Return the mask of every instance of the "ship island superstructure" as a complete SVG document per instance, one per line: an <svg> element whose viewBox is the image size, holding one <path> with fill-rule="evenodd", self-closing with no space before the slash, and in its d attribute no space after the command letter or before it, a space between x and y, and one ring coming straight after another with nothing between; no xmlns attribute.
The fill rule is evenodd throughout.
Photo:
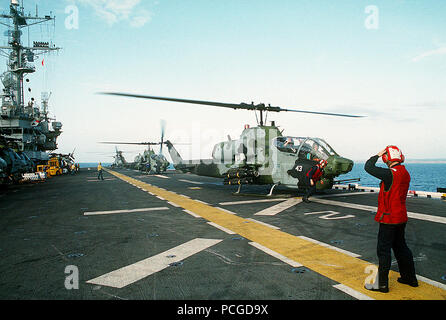
<svg viewBox="0 0 446 320"><path fill-rule="evenodd" d="M4 88L1 93L0 128L0 135L15 142L17 150L25 153L36 164L45 162L49 160L48 152L57 149L57 138L62 132L62 124L49 117L48 105L51 94L47 92L42 92L40 107L33 98L25 102L25 87L28 80L25 76L36 72L35 62L38 57L48 52L61 50L49 41L34 41L28 45L23 44L21 31L36 25L54 22L56 17L49 15L39 16L36 7L36 14L25 13L24 7L19 4L18 0L11 0L8 13L0 14L0 25L8 27L4 33L8 40L7 45L0 46L1 55L7 58L7 69L0 77Z"/></svg>

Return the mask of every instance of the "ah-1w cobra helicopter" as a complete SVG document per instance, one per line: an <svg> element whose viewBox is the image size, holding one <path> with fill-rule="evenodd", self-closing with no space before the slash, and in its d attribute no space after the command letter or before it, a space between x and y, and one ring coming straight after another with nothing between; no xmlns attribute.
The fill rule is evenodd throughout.
<svg viewBox="0 0 446 320"><path fill-rule="evenodd" d="M113 156L114 160L114 161L111 166L113 168L117 167L118 168L123 168L128 166L128 164L125 159L123 155L122 156L123 151L118 150L118 149L115 145L115 155Z"/></svg>
<svg viewBox="0 0 446 320"><path fill-rule="evenodd" d="M258 111L260 115L260 120L257 127L246 126L238 140L228 140L215 145L212 154L212 159L188 160L184 161L170 142L166 141L175 168L184 172L190 172L199 175L224 178L224 184L235 185L253 184L260 185L272 185L269 195L271 195L275 186L282 185L292 188L306 188L306 172L321 159L328 161L321 180L317 184L317 190L329 189L333 186L335 177L350 172L353 166L353 161L343 157L336 153L332 147L321 138L299 137L285 137L273 121L270 126L263 124L263 112L296 112L323 115L358 118L364 116L286 109L264 104L244 103L236 104L162 97L121 93L106 93L102 94L129 97L204 105L245 110Z"/></svg>
<svg viewBox="0 0 446 320"><path fill-rule="evenodd" d="M164 141L165 125L165 121L161 121L161 138L160 142L100 142L106 144L117 144L140 145L146 145L147 149L143 153L136 156L132 168L142 171L148 174L159 174L165 172L170 164L162 152L163 146L166 142ZM154 150L150 147L154 145L160 145L160 151L157 155Z"/></svg>

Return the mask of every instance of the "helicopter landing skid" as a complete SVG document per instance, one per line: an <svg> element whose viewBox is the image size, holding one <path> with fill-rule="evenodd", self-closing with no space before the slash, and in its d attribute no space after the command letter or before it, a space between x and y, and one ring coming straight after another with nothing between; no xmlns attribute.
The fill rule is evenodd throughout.
<svg viewBox="0 0 446 320"><path fill-rule="evenodd" d="M273 192L275 187L281 184L279 183L277 183L272 185L270 190L268 194L262 193L263 194L255 193L241 193L241 189L242 185L239 185L238 189L237 191L232 193L232 195L237 196L243 196L258 197L262 197L273 198L271 197L286 198L294 197L297 195L293 194L286 194L274 195Z"/></svg>
<svg viewBox="0 0 446 320"><path fill-rule="evenodd" d="M279 184L274 184L271 188L269 193L267 195L268 197L272 196L272 195L274 188Z"/></svg>
<svg viewBox="0 0 446 320"><path fill-rule="evenodd" d="M279 184L274 184L271 188L269 193L267 195L268 197L272 196L272 195L274 188ZM242 185L240 184L237 191L236 190L235 194L240 194L241 188Z"/></svg>

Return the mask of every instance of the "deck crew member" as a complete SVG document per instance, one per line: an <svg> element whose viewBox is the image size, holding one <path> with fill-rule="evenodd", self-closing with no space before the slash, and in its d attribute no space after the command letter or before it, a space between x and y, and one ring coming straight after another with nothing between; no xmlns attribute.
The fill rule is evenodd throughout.
<svg viewBox="0 0 446 320"><path fill-rule="evenodd" d="M98 181L99 179L104 180L103 176L103 172L101 171L103 171L102 166L100 161L97 167L98 173Z"/></svg>
<svg viewBox="0 0 446 320"><path fill-rule="evenodd" d="M307 199L316 192L316 184L321 178L324 172L324 168L325 168L327 164L327 160L320 160L317 164L312 167L306 174L308 188L306 193L302 200L307 203L311 202Z"/></svg>
<svg viewBox="0 0 446 320"><path fill-rule="evenodd" d="M366 289L385 293L389 291L388 282L388 276L391 265L391 248L396 258L401 278L396 279L399 282L414 287L418 287L415 271L412 252L408 247L405 240L405 229L408 219L406 205L406 199L411 177L403 164L404 156L396 146L388 146L376 155L371 157L366 163L364 168L366 172L381 180L378 201L378 208L375 219L379 224L379 229L377 245L377 253L379 261L378 276L377 274L378 281L372 286L366 286ZM382 168L375 165L380 156L384 162L389 168Z"/></svg>

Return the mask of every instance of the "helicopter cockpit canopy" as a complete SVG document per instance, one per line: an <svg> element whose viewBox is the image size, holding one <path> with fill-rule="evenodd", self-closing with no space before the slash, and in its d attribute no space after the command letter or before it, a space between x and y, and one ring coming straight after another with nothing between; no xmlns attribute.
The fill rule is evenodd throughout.
<svg viewBox="0 0 446 320"><path fill-rule="evenodd" d="M338 156L331 146L322 139L318 138L302 137L281 136L274 139L274 144L278 150L282 152L298 154L300 158L311 160L327 160L331 156Z"/></svg>

